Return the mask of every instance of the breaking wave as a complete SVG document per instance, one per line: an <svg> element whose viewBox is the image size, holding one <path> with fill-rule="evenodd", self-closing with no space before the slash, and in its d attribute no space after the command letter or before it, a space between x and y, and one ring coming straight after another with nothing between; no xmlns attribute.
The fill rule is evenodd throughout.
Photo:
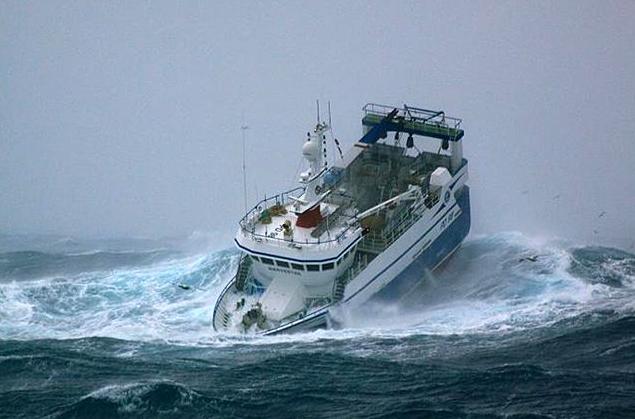
<svg viewBox="0 0 635 419"><path fill-rule="evenodd" d="M433 274L422 273L421 286L401 301L390 303L371 303L356 312L342 313L345 329L266 339L262 343L301 339L348 338L358 336L401 336L411 334L429 334L498 333L543 327L569 319L598 312L627 313L633 311L635 290L635 256L620 250L600 247L571 247L558 242L539 242L515 232L475 238L466 242L450 262ZM7 339L61 339L97 336L146 341L160 340L185 343L224 344L233 342L231 337L215 335L210 324L215 298L234 272L238 255L231 249L204 255L185 256L164 250L147 252L59 254L16 252L0 254L0 337ZM192 288L184 291L177 284L186 284ZM251 339L235 337L236 343Z"/></svg>
<svg viewBox="0 0 635 419"><path fill-rule="evenodd" d="M193 252L166 250L151 243L141 250L113 249L94 251L63 241L71 250L43 248L5 252L0 255L0 417L104 418L119 417L285 417L396 416L464 418L483 417L626 417L635 415L635 256L619 249L571 245L558 241L539 241L514 232L472 238L434 274L423 272L420 286L398 301L368 303L361 310L337 313L344 328L270 337L219 335L212 330L211 320L214 301L237 267L237 251Z"/></svg>

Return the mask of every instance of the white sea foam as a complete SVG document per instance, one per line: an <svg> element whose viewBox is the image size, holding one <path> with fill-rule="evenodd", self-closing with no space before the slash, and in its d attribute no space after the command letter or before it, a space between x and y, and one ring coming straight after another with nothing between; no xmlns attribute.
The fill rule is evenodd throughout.
<svg viewBox="0 0 635 419"><path fill-rule="evenodd" d="M635 285L619 261L597 269L617 269L625 278L623 287L613 287L573 276L569 271L571 255L562 244L553 241L528 239L515 232L477 238L466 244L443 270L428 278L406 299L398 303L372 303L358 311L338 313L345 329L316 331L302 334L264 337L215 334L211 324L213 305L223 286L233 275L238 260L235 252L223 251L164 261L138 268L86 273L69 277L0 283L0 339L33 339L44 338L65 339L100 336L139 341L168 341L172 343L207 346L291 344L295 342L313 342L362 338L402 337L415 334L448 335L508 332L543 326L598 309L632 310ZM536 262L519 260L530 254L539 255ZM182 281L193 287L184 291L176 285Z"/></svg>
<svg viewBox="0 0 635 419"><path fill-rule="evenodd" d="M0 338L19 339L53 338L62 339L92 336L102 336L135 340L177 340L188 341L211 333L211 308L214 300L220 291L222 281L228 279L236 263L236 256L223 251L207 256L197 256L166 261L147 267L106 272L91 272L67 278L46 278L30 281L11 282L0 284ZM192 286L192 290L183 290L176 285L180 282L185 282Z"/></svg>

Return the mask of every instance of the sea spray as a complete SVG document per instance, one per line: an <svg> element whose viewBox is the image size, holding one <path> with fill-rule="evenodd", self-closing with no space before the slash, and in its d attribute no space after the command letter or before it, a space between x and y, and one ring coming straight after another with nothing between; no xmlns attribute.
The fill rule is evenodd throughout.
<svg viewBox="0 0 635 419"><path fill-rule="evenodd" d="M0 417L299 417L380 416L451 417L627 417L635 415L635 256L615 249L566 245L560 242L538 241L514 233L472 238L439 271L423 276L421 284L409 295L397 301L373 303L345 315L339 329L270 337L216 334L211 326L212 304L235 270L239 253L233 250L186 254L168 253L156 260L133 265L116 259L108 266L72 259L57 250L44 258L79 261L81 272L69 265L66 272L43 269L29 277L4 273L0 282ZM22 266L12 252L0 254L0 265ZM75 251L74 257L96 257ZM192 286L188 291L178 287L178 283Z"/></svg>

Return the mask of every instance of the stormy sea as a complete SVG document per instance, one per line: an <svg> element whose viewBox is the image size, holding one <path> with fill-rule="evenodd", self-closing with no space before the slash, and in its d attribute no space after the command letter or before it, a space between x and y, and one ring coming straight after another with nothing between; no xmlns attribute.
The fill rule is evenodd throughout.
<svg viewBox="0 0 635 419"><path fill-rule="evenodd" d="M104 240L80 241L70 238L0 236L0 418L257 417L608 418L635 417L635 256L628 250L530 238L517 232L471 237L443 267L432 274L422 273L421 285L399 301L371 303L358 311L345 314L341 329L271 337L215 334L211 322L214 301L237 267L237 250L204 250L181 243L135 240Z"/></svg>

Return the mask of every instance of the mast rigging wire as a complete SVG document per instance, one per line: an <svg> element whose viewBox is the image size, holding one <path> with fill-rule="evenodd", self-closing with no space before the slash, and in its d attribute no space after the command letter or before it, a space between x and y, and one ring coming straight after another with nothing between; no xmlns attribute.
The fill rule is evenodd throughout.
<svg viewBox="0 0 635 419"><path fill-rule="evenodd" d="M243 115L241 128L242 138L242 160L243 182L244 208L245 213L247 213L247 189L246 168L246 148L245 131L250 128L245 124L244 119L244 113Z"/></svg>

